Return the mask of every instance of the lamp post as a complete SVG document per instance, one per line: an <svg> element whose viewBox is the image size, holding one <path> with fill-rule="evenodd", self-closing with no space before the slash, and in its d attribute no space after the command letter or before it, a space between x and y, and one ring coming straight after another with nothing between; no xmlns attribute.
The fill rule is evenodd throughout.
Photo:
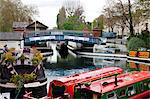
<svg viewBox="0 0 150 99"><path fill-rule="evenodd" d="M35 33L36 31L36 19L35 21Z"/></svg>

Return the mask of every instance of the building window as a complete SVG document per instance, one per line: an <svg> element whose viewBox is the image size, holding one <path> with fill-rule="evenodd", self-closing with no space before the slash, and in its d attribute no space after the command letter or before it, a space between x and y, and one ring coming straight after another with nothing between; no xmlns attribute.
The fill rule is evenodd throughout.
<svg viewBox="0 0 150 99"><path fill-rule="evenodd" d="M107 96L107 99L117 99L117 97L115 93L113 91L111 94L110 92Z"/></svg>

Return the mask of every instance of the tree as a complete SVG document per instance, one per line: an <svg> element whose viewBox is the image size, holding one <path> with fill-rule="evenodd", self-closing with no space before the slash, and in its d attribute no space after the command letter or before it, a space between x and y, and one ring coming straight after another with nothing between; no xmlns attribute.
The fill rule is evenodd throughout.
<svg viewBox="0 0 150 99"><path fill-rule="evenodd" d="M66 0L68 1L64 2L64 6L67 14L67 16L75 16L82 17L83 12L84 12L83 8L81 4L78 0L74 1L75 0Z"/></svg>
<svg viewBox="0 0 150 99"><path fill-rule="evenodd" d="M129 29L128 23L127 25L128 11L128 5L127 4L123 4L124 8L122 10L122 4L117 2L118 3L114 3L113 9L112 9L114 13L115 16L114 16L116 20L115 23L115 25L121 28L122 38L124 35L124 30L127 26Z"/></svg>
<svg viewBox="0 0 150 99"><path fill-rule="evenodd" d="M5 31L3 32L12 31L12 25L14 21L22 22L25 21L27 22L32 19L33 15L36 14L37 14L37 10L33 7L29 7L25 5L22 4L21 0L0 0L0 18L1 16L0 21L0 29L1 29L0 31Z"/></svg>
<svg viewBox="0 0 150 99"><path fill-rule="evenodd" d="M112 33L116 22L116 19L114 10L112 10L113 8L113 6L111 6L104 9L105 20L104 18L104 20L106 27L110 28L109 29L109 33L111 31Z"/></svg>
<svg viewBox="0 0 150 99"><path fill-rule="evenodd" d="M68 30L83 30L85 26L86 25L78 20L79 18L76 16L71 16L69 17L68 17L66 21L65 21L63 25L63 29Z"/></svg>
<svg viewBox="0 0 150 99"><path fill-rule="evenodd" d="M71 30L83 30L86 24L85 23L85 16L83 16L83 12L84 12L83 8L78 1L69 0L65 2L64 3L64 4L61 9L60 9L58 14L57 17L57 25L58 29Z"/></svg>
<svg viewBox="0 0 150 99"><path fill-rule="evenodd" d="M105 29L104 28L104 15L101 15L93 21L93 27L96 27L100 29L101 30Z"/></svg>
<svg viewBox="0 0 150 99"><path fill-rule="evenodd" d="M113 2L113 5L107 7L104 11L108 13L104 16L108 15L107 16L109 17L106 17L106 25L107 23L110 28L111 26L112 31L115 24L116 26L116 23L120 25L122 29L123 32L125 27L125 26L129 28L130 32L130 35L134 36L132 35L134 35L133 22L133 18L131 10L131 6L132 8L130 0L128 0L128 3L123 3L122 0L113 1L115 0L111 1Z"/></svg>
<svg viewBox="0 0 150 99"><path fill-rule="evenodd" d="M146 19L150 18L150 0L138 0L138 5L139 3L138 8L139 6L142 10L143 17Z"/></svg>
<svg viewBox="0 0 150 99"><path fill-rule="evenodd" d="M134 34L133 23L133 19L132 21L133 18L132 17L131 6L132 8L130 0L128 0L128 4L129 8L128 7L129 15L129 19L130 31L130 35L133 36Z"/></svg>
<svg viewBox="0 0 150 99"><path fill-rule="evenodd" d="M63 29L63 27L62 26L66 19L66 14L65 7L61 6L63 7L59 10L59 12L57 16L57 28L59 29Z"/></svg>

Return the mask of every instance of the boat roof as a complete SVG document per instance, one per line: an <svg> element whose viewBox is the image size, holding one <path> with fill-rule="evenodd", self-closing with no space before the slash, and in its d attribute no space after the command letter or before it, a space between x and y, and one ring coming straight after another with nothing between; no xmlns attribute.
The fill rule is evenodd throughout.
<svg viewBox="0 0 150 99"><path fill-rule="evenodd" d="M122 69L118 67L108 67L100 69L99 69L86 72L80 74L76 74L71 76L62 77L56 80L53 81L56 81L64 83L68 83L73 82L77 84L77 83L81 83L89 80L91 81L93 79L100 79L102 77L103 78L104 77L111 76L115 74L119 74L123 72L123 69Z"/></svg>
<svg viewBox="0 0 150 99"><path fill-rule="evenodd" d="M84 84L81 88L84 90L86 90L91 91L95 93L104 93L115 90L116 89L126 86L131 85L135 83L143 80L150 79L150 72L148 71L140 71L142 72L135 71L137 72L132 72L118 75L117 78L117 84L118 86L115 85L115 79L114 75L113 77L105 78L107 79L98 80L90 83L92 84L88 87L87 88ZM105 86L104 84L105 82Z"/></svg>

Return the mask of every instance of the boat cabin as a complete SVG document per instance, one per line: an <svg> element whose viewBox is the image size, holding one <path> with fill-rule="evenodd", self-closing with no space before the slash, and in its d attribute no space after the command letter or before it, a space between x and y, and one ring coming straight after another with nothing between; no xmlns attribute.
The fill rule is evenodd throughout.
<svg viewBox="0 0 150 99"><path fill-rule="evenodd" d="M60 96L68 96L71 98L69 99L73 99L75 90L74 91L75 87L80 86L83 84L87 83L85 82L90 82L103 78L109 77L114 75L115 74L119 74L123 73L123 69L116 67L106 67L108 68L104 68L91 71L82 73L81 74L77 74L70 76L64 77L57 80L53 80L50 84L49 89L48 97L51 97L56 98Z"/></svg>
<svg viewBox="0 0 150 99"><path fill-rule="evenodd" d="M148 99L150 96L150 72L148 71L142 71L140 72L134 72L123 74L118 75L104 79L95 81L88 85L89 86L84 85L77 88L76 91L75 95L75 99Z"/></svg>

